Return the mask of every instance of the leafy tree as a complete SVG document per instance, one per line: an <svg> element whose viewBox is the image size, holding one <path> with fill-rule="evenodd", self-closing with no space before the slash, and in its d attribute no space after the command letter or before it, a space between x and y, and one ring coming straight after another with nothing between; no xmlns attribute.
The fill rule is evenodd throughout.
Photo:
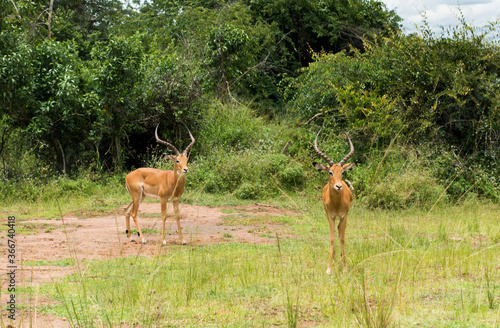
<svg viewBox="0 0 500 328"><path fill-rule="evenodd" d="M91 138L98 152L105 155L110 154L113 161L113 166L119 169L123 167L126 154L124 146L130 133L139 129L137 122L141 119L141 109L137 106L140 93L138 87L143 77L141 66L144 56L143 48L138 36L129 38L115 37L107 42L98 42L92 50L92 66L89 92L94 93L98 100L98 111L91 132Z"/></svg>
<svg viewBox="0 0 500 328"><path fill-rule="evenodd" d="M364 38L374 35L381 35L386 36L398 31L401 18L393 11L388 11L383 2L371 0L357 0L353 1L341 0L326 1L306 0L280 0L276 1L264 0L244 0L252 9L254 17L260 17L269 23L277 24L282 35L286 35L286 41L281 49L281 57L286 58L285 67L292 71L307 65L312 60L310 50L316 52L323 51L335 53L353 47L362 50Z"/></svg>
<svg viewBox="0 0 500 328"><path fill-rule="evenodd" d="M79 53L82 58L89 59L93 44L99 40L105 40L110 38L111 31L115 26L119 26L126 14L132 14L130 11L122 9L124 4L117 0L87 0L83 1L69 0L63 0L54 2L54 15L52 25L52 36L59 41L72 40L78 44Z"/></svg>
<svg viewBox="0 0 500 328"><path fill-rule="evenodd" d="M498 149L500 145L500 118L498 93L500 89L499 75L500 59L497 45L488 39L488 31L478 31L465 24L439 37L425 29L416 35L394 37L366 48L366 52L359 52L315 55L316 62L302 70L303 74L284 87L284 94L290 102L290 112L304 120L324 118L326 124L334 124L337 129L342 128L354 132L362 147L369 147L375 144L385 146L399 133L410 143L422 145L432 141L434 145L453 152L455 163L449 163L447 170L442 171L441 178L455 175L453 167L457 165L470 173L468 183L470 187L476 179L482 179L481 187L485 193L495 187L483 187L489 184L494 186L496 180L482 177L471 172L480 170L481 164L491 172L499 172Z"/></svg>
<svg viewBox="0 0 500 328"><path fill-rule="evenodd" d="M85 117L80 101L80 70L78 57L72 43L61 43L50 40L46 40L33 47L21 41L16 44L15 51L8 55L3 56L0 62L0 83L4 91L1 98L3 114L11 118L12 127L24 129L33 139L38 141L37 152L43 159L49 162L55 161L61 171L66 172L68 168L68 156L75 155L78 151L77 146L82 137L80 132L85 129Z"/></svg>

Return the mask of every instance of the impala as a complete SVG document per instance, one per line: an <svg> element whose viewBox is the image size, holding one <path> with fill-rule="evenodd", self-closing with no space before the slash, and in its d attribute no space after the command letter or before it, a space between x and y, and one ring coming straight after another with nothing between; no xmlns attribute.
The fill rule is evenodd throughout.
<svg viewBox="0 0 500 328"><path fill-rule="evenodd" d="M339 220L338 228L341 250L341 256L343 267L343 272L347 271L345 252L345 233L347 217L349 211L353 200L352 194L347 185L342 179L342 172L351 170L356 165L353 163L344 163L354 154L354 147L348 135L346 134L350 147L350 151L337 165L317 147L317 140L321 130L317 134L314 144L314 148L317 154L327 161L328 166L319 163L313 162L313 166L319 171L330 173L328 183L323 187L322 196L324 207L329 224L330 230L330 254L328 267L326 273L331 274L332 267L335 257L334 243L335 237L335 220L338 216Z"/></svg>
<svg viewBox="0 0 500 328"><path fill-rule="evenodd" d="M161 170L153 168L140 168L133 171L126 176L125 180L127 189L132 197L132 202L126 207L126 235L132 242L130 226L130 216L132 216L138 231L138 235L141 239L142 243L147 243L138 224L137 215L140 203L144 197L159 198L161 202L162 226L162 236L163 244L166 244L165 235L165 223L167 216L167 201L171 199L174 209L174 214L177 224L179 237L182 244L186 245L181 228L179 214L179 201L184 191L185 181L185 175L188 171L187 163L188 161L188 152L195 142L195 139L187 127L186 128L192 141L181 154L172 144L160 139L157 132L159 124L158 124L155 131L155 135L157 142L166 146L175 152L175 155L167 155L168 159L174 161L174 170Z"/></svg>

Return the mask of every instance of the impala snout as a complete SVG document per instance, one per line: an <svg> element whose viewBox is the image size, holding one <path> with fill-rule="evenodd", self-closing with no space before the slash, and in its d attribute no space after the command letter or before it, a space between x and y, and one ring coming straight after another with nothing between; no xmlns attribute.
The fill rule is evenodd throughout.
<svg viewBox="0 0 500 328"><path fill-rule="evenodd" d="M334 188L338 191L340 191L342 188L342 184L335 184Z"/></svg>
<svg viewBox="0 0 500 328"><path fill-rule="evenodd" d="M187 173L189 169L187 167L183 169L183 173Z"/></svg>

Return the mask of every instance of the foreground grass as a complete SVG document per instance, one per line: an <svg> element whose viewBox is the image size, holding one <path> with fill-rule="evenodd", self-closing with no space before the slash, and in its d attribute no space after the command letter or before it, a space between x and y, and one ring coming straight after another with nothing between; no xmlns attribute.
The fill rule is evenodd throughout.
<svg viewBox="0 0 500 328"><path fill-rule="evenodd" d="M284 220L291 228L294 238L276 238L275 245L256 245L233 243L176 247L166 255L149 257L139 254L134 257L84 262L77 273L60 281L45 285L35 291L26 288L25 297L31 299L42 296L57 300L55 304L38 309L67 319L72 327L113 326L122 324L158 327L238 327L301 326L332 327L500 327L500 227L498 219L499 204L483 204L473 200L459 206L435 208L430 213L416 210L400 211L370 211L354 205L348 221L346 246L349 270L343 275L338 261L332 277L325 274L328 257L328 229L320 201L307 202L299 197L288 200L302 215ZM340 253L337 240L337 260Z"/></svg>

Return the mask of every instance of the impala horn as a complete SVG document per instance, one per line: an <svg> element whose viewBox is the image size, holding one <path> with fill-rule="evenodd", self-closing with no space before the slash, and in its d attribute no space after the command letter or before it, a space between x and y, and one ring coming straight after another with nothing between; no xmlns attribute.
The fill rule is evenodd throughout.
<svg viewBox="0 0 500 328"><path fill-rule="evenodd" d="M334 165L334 162L320 150L319 149L317 145L317 140L320 133L322 129L321 128L316 136L314 144L314 148L317 154L321 156L321 157L327 161L330 167Z"/></svg>
<svg viewBox="0 0 500 328"><path fill-rule="evenodd" d="M192 141L183 152L183 155L187 155L188 152L190 148L194 145L195 141L195 138L194 138L186 124L183 122L182 122L185 126L188 131L189 134Z"/></svg>
<svg viewBox="0 0 500 328"><path fill-rule="evenodd" d="M158 142L168 147L174 151L176 155L180 155L180 154L176 147L169 143L160 139L158 136L157 132L159 125L160 124L158 124L155 130L155 135L157 142Z"/></svg>
<svg viewBox="0 0 500 328"><path fill-rule="evenodd" d="M348 159L354 154L354 148L352 142L347 133L347 132L344 131L345 134L348 140L350 147L350 151L339 163L339 165L343 166Z"/></svg>
<svg viewBox="0 0 500 328"><path fill-rule="evenodd" d="M319 149L317 145L317 140L320 133L322 129L321 128L316 136L314 144L314 148L317 154L327 161L330 166L334 166L334 162ZM344 165L347 160L354 154L354 148L352 142L347 133L347 132L344 131L348 140L350 147L350 151L339 163L340 166Z"/></svg>

